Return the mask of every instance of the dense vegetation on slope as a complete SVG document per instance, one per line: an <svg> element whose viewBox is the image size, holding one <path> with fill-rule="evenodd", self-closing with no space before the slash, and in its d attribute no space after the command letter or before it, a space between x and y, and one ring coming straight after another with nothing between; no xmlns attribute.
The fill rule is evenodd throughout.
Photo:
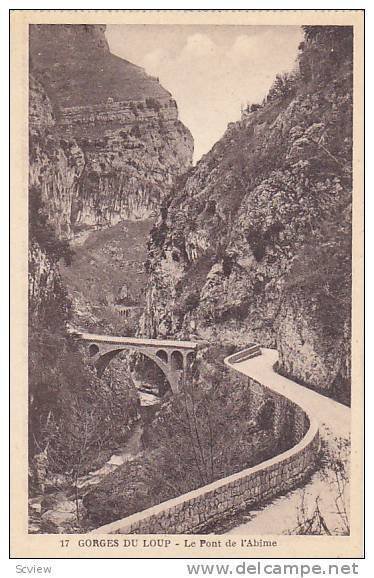
<svg viewBox="0 0 374 578"><path fill-rule="evenodd" d="M48 206L43 193L43 177L39 179L30 178L29 199L29 440L30 494L43 496L45 492L72 487L80 476L97 465L102 464L115 447L126 440L131 426L139 417L138 398L131 380L113 363L102 379L98 379L85 357L84 351L67 335L66 328L72 317L72 303L59 271L62 262L66 269L71 265L73 254L68 242L60 239L56 233L58 216L56 205ZM44 172L56 170L56 158L64 156L55 132L55 122L52 103L38 82L31 82L30 102L33 118L38 124L30 123L30 164L32 173L35 150L35 138L45 152ZM60 174L57 180L61 186L53 191L60 192L66 173ZM50 219L52 210L56 210L56 220ZM42 500L41 513L47 507Z"/></svg>
<svg viewBox="0 0 374 578"><path fill-rule="evenodd" d="M348 402L350 387L350 334L352 139L352 29L348 27L304 27L305 40L300 46L296 70L292 73L278 76L263 103L249 108L239 122L230 124L224 136L200 162L183 177L161 212L161 218L151 233L148 267L151 274L144 330L149 335L195 335L216 341L220 339L240 345L254 339L262 344L278 348L280 355L279 370L306 384Z"/></svg>
<svg viewBox="0 0 374 578"><path fill-rule="evenodd" d="M234 348L211 347L203 352L199 359L196 374L186 380L180 392L164 401L154 417L144 428L142 452L134 459L119 468L88 493L83 500L88 514L89 522L94 527L132 514L257 464L289 448L298 441L293 408L283 403L278 407L272 396L249 387L247 379L228 370L223 363L223 358L232 352Z"/></svg>
<svg viewBox="0 0 374 578"><path fill-rule="evenodd" d="M32 189L29 196L30 202L29 300L29 454L32 478L30 483L39 492L54 474L62 473L73 480L103 459L102 453L111 449L127 437L130 424L138 418L138 404L136 392L131 383L113 367L99 380L85 358L84 351L66 334L66 325L71 315L70 301L58 271L58 262L63 259L68 262L71 256L67 243L58 240L48 225L38 191ZM40 461L44 464L40 470Z"/></svg>

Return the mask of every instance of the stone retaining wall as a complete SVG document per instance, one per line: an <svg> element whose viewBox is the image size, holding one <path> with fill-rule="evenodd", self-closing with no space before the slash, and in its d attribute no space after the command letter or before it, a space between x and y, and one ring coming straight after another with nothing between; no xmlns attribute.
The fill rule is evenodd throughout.
<svg viewBox="0 0 374 578"><path fill-rule="evenodd" d="M230 359L231 363L237 363L245 360L251 357L253 357L261 354L261 351L258 345L252 343L245 349L237 353L230 356Z"/></svg>
<svg viewBox="0 0 374 578"><path fill-rule="evenodd" d="M264 462L195 490L94 530L93 533L102 534L114 533L125 534L178 534L199 533L211 527L217 522L235 513L263 503L301 484L315 469L319 451L319 434L316 422L307 416L302 408L259 383L249 380L256 394L278 399L278 408L283 407L286 415L292 407L293 423L289 425L293 428L292 434L297 443L286 451ZM277 427L277 417L275 416L275 427Z"/></svg>

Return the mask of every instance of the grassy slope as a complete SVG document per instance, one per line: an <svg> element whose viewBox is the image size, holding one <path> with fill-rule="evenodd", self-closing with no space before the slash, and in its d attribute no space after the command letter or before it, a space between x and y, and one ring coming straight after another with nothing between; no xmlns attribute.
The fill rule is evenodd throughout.
<svg viewBox="0 0 374 578"><path fill-rule="evenodd" d="M108 229L92 232L88 238L82 245L75 248L71 266L60 265L62 275L70 295L75 299L80 293L86 302L90 303L95 316L106 325L120 332L124 327L124 322L107 304L115 300L121 287L126 284L133 299L143 306L145 297L144 288L147 279L143 264L146 257L146 244L152 223L151 219L143 221L124 221Z"/></svg>

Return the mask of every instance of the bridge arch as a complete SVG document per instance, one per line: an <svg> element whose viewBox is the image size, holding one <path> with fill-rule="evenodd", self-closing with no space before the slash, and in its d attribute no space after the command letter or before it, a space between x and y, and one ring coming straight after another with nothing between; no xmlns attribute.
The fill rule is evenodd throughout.
<svg viewBox="0 0 374 578"><path fill-rule="evenodd" d="M194 362L196 357L194 352L188 352L186 358L187 364L187 368L191 368Z"/></svg>
<svg viewBox="0 0 374 578"><path fill-rule="evenodd" d="M88 349L90 357L93 357L99 353L99 348L96 344L92 343L89 347Z"/></svg>
<svg viewBox="0 0 374 578"><path fill-rule="evenodd" d="M137 350L130 347L114 348L101 354L97 352L97 358L94 362L97 371L98 377L101 377L112 359L124 351L136 351L149 359L161 370L167 381L171 389L175 394L178 390L179 380L179 375L174 372L176 371L172 369L171 370L166 360L166 363L158 354L145 350ZM93 343L90 347L93 345L99 350L98 346ZM165 351L160 351L163 353L167 355ZM96 351L96 348L90 351Z"/></svg>
<svg viewBox="0 0 374 578"><path fill-rule="evenodd" d="M184 368L184 358L183 354L179 351L177 350L172 351L170 358L171 366L171 367L173 371L182 371Z"/></svg>
<svg viewBox="0 0 374 578"><path fill-rule="evenodd" d="M102 355L98 355L98 357L95 361L95 366L97 371L98 377L101 377L108 366L111 360L125 350L126 349L114 349L116 350L108 351Z"/></svg>
<svg viewBox="0 0 374 578"><path fill-rule="evenodd" d="M164 363L168 363L168 355L166 351L164 350L159 350L156 352L156 356L161 359Z"/></svg>
<svg viewBox="0 0 374 578"><path fill-rule="evenodd" d="M153 352L147 355L145 352L137 351L134 357L134 363L131 363L131 368L133 379L140 391L151 391L161 398L169 392L173 392L171 380L167 372L167 364L163 364L162 360ZM157 361L161 361L161 368L160 365Z"/></svg>

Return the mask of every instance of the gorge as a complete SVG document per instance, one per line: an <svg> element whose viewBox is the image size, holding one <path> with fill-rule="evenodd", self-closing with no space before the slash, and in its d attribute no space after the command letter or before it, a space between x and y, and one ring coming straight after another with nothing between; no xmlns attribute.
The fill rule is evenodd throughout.
<svg viewBox="0 0 374 578"><path fill-rule="evenodd" d="M223 360L252 343L278 350L277 373L349 406L350 398L350 359L352 136L352 30L348 27L305 27L294 73L278 75L263 102L249 105L238 122L231 122L221 140L192 167L193 138L178 118L177 104L158 81L133 64L110 54L103 25L34 25L30 27L30 193L29 297L30 481L31 508L36 531L81 532L120 519L262 464L298 445L307 429L298 423L298 411L287 400L229 371ZM162 373L140 356L121 352L98 376L87 351L75 340L74 331L137 339L186 341L198 344L188 381L173 395ZM81 481L127 444L136 446L123 462L88 489ZM138 398L141 387L158 399L153 408L145 411ZM68 511L68 520L53 513L63 503Z"/></svg>

